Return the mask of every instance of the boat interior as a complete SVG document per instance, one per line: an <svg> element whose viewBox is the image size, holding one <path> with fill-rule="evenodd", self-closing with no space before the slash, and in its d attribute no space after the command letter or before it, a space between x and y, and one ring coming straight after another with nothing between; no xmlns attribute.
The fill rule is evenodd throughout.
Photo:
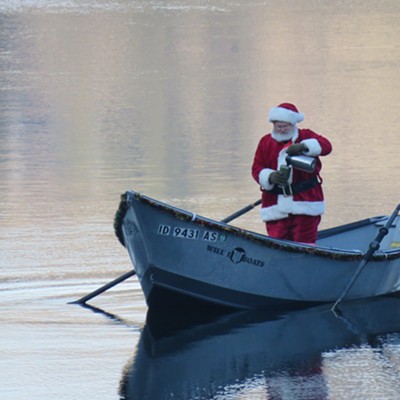
<svg viewBox="0 0 400 400"><path fill-rule="evenodd" d="M333 249L332 248L344 250L353 250L366 251L370 243L374 241L380 230L385 227L388 220L388 216L377 216L348 224L320 231L318 235L317 246ZM383 237L378 251L385 252L400 251L400 218L398 215L394 220L389 229L388 233Z"/></svg>

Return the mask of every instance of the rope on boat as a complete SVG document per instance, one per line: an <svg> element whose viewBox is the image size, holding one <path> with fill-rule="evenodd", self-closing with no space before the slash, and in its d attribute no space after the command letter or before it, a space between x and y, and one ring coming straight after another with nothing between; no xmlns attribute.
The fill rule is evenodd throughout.
<svg viewBox="0 0 400 400"><path fill-rule="evenodd" d="M120 243L125 247L125 243L122 231L122 226L123 220L128 209L128 205L127 200L126 193L125 193L121 195L121 199L119 205L119 206L115 214L113 227L114 225L114 231Z"/></svg>
<svg viewBox="0 0 400 400"><path fill-rule="evenodd" d="M267 237L260 235L256 235L252 232L236 227L229 225L220 225L214 221L201 218L195 213L184 212L181 210L173 208L167 205L153 200L136 192L132 195L134 199L158 209L160 209L173 215L176 219L188 222L192 222L197 225L202 227L222 231L220 232L229 233L243 238L254 243L258 243L270 248L295 253L309 254L334 260L349 261L358 261L362 259L366 252L361 251L356 253L352 252L349 253L345 252L315 247L301 247L282 242L277 242ZM121 195L121 200L114 221L114 231L121 244L126 248L122 231L122 223L130 204L128 200L128 192ZM400 258L400 251L393 251L389 253L376 252L371 256L371 260L380 261L390 261Z"/></svg>

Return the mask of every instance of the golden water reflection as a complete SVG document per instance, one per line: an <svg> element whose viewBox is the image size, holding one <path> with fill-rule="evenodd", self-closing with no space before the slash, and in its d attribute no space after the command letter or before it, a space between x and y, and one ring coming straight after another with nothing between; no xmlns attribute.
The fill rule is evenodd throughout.
<svg viewBox="0 0 400 400"><path fill-rule="evenodd" d="M397 23L400 7L392 3L352 2L352 7L341 2L318 3L314 6L283 1L237 6L224 2L221 8L167 9L155 11L131 9L103 12L15 13L3 29L3 41L9 49L9 62L1 75L5 96L3 102L3 157L1 185L3 202L9 216L12 212L8 205L23 191L33 199L32 203L45 208L47 199L68 198L84 203L95 197L109 200L129 188L172 199L210 198L221 207L229 199L235 199L233 208L252 201L259 192L249 173L254 150L259 138L269 129L266 119L267 108L284 100L294 101L306 115L304 125L324 134L334 143L334 153L323 163L328 207L325 223L331 225L337 221L390 212L398 199L398 181L393 179L399 165L396 105L400 99L398 78L400 28Z"/></svg>

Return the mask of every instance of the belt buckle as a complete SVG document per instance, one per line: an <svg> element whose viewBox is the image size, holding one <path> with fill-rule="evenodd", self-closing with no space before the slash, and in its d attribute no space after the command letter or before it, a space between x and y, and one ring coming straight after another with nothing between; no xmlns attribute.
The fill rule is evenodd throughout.
<svg viewBox="0 0 400 400"><path fill-rule="evenodd" d="M282 187L283 196L286 197L293 196L293 192L291 184L287 184L289 185L283 186Z"/></svg>

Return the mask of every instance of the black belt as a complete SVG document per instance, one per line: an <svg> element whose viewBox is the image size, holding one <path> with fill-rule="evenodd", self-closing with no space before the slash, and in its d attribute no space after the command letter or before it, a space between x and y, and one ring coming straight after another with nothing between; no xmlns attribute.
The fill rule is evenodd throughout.
<svg viewBox="0 0 400 400"><path fill-rule="evenodd" d="M310 189L316 186L319 182L317 176L315 176L311 178L311 179L300 182L299 183L289 184L283 187L284 186L279 186L275 185L272 189L267 191L267 192L275 194L283 194L284 196L288 196L296 194Z"/></svg>

